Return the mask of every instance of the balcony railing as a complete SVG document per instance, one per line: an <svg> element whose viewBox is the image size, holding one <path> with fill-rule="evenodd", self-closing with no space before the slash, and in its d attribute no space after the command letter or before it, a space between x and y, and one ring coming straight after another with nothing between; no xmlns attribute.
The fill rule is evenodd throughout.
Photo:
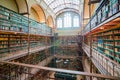
<svg viewBox="0 0 120 80"><path fill-rule="evenodd" d="M120 16L120 12L119 14L120 10L120 1L118 0L101 0L101 2L99 6L94 13L88 23L88 25L87 23L85 27L84 28L84 32L83 30L84 34L85 34L89 32L90 30L90 22L91 24L91 28L92 30L98 27L103 24L107 23L107 22L112 20Z"/></svg>
<svg viewBox="0 0 120 80"><path fill-rule="evenodd" d="M3 63L0 66L1 66L0 69L2 69L2 70L0 73L0 78L2 79L9 80L7 79L11 80L36 80L36 79L39 80L44 80L51 79L58 80L58 79L62 80L60 79L65 80L77 80L75 79L80 80L80 79L83 80L81 79L85 80L85 76L88 80L91 76L92 78L92 80L99 80L97 79L102 80L106 79L113 80L119 80L119 77L116 77L104 75L92 73L90 73L78 71L69 70L61 69L46 67L35 65L26 64L22 63L12 62L4 62L6 61L0 63ZM36 75L31 72L32 67L33 68L38 70L38 69L40 70L39 73ZM24 79L23 78L22 76L24 75L28 75L24 77ZM3 72L2 74L2 71L6 71L7 72ZM44 72L46 72L47 70L47 73L44 74ZM45 76L40 76L40 75L44 75ZM37 77L38 74L39 77L38 78Z"/></svg>
<svg viewBox="0 0 120 80"><path fill-rule="evenodd" d="M44 24L42 23L36 22L35 20L29 19L28 18L28 17L23 16L17 13L2 6L0 6L0 30L7 31L13 31L17 32L28 33L29 30L30 34L34 34L47 36L51 36L52 34L52 29ZM29 29L30 27L30 31Z"/></svg>
<svg viewBox="0 0 120 80"><path fill-rule="evenodd" d="M100 53L98 53L100 52L94 49L92 49L92 58L91 58L96 67L98 67L99 71L104 74L109 75L116 76L120 76L120 64L117 63L113 61L109 58L108 58L102 54ZM85 51L88 56L89 58L90 56L90 47L85 44L84 43L83 50Z"/></svg>
<svg viewBox="0 0 120 80"><path fill-rule="evenodd" d="M23 57L27 55L29 54L27 53L31 54L35 54L34 53L42 51L48 49L49 49L53 46L45 46L41 45L43 46L38 46L30 48L30 51L28 52L27 48L21 49L22 50L17 50L11 53L1 54L0 55L0 61L8 61L13 60L18 58Z"/></svg>

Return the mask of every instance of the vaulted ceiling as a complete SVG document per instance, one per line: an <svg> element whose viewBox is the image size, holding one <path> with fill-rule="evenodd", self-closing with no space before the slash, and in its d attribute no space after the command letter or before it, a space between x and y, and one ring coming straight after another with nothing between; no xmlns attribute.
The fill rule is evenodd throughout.
<svg viewBox="0 0 120 80"><path fill-rule="evenodd" d="M82 9L83 7L82 8L83 2L83 0L45 0L43 1L47 4L47 8L48 6L55 14L62 10L64 10L64 11L68 9L74 10L79 12L84 9ZM41 1L39 0L35 0L39 2Z"/></svg>

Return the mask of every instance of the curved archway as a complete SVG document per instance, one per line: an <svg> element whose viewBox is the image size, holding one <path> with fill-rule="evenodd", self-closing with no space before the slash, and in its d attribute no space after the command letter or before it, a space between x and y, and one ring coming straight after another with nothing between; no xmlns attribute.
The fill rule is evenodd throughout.
<svg viewBox="0 0 120 80"><path fill-rule="evenodd" d="M39 19L38 22L45 23L46 21L46 17L44 11L38 4L34 4L34 6L33 4L31 8L35 10L34 11L38 14Z"/></svg>
<svg viewBox="0 0 120 80"><path fill-rule="evenodd" d="M38 13L34 10L35 9L31 7L30 12L30 18L38 22L40 22L39 16Z"/></svg>
<svg viewBox="0 0 120 80"><path fill-rule="evenodd" d="M65 12L70 11L75 12L79 14L79 11L75 9L71 8L67 9L62 9L55 14L56 16L56 17L61 14Z"/></svg>
<svg viewBox="0 0 120 80"><path fill-rule="evenodd" d="M54 26L54 22L52 16L48 16L47 21L47 23L46 23L49 27L53 28Z"/></svg>
<svg viewBox="0 0 120 80"><path fill-rule="evenodd" d="M19 10L15 1L16 0L0 0L0 5L5 7L18 13L19 13ZM8 6L8 4L9 4L9 5Z"/></svg>
<svg viewBox="0 0 120 80"><path fill-rule="evenodd" d="M18 12L23 15L28 14L28 4L26 0L14 0L16 3L18 8Z"/></svg>

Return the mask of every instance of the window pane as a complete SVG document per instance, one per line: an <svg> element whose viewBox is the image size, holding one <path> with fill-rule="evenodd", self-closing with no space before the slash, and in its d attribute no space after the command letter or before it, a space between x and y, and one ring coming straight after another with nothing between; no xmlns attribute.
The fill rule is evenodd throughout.
<svg viewBox="0 0 120 80"><path fill-rule="evenodd" d="M64 16L64 27L71 27L71 14L70 13L66 13Z"/></svg>
<svg viewBox="0 0 120 80"><path fill-rule="evenodd" d="M73 26L75 27L79 27L79 17L77 16L75 16L73 20Z"/></svg>
<svg viewBox="0 0 120 80"><path fill-rule="evenodd" d="M80 18L79 14L78 14L74 12L69 11L64 13L63 13L58 16L57 17L57 21L56 19L57 23L57 27L60 28L67 28L65 29L69 28L70 29L74 29L71 27L80 27L80 19L78 18Z"/></svg>
<svg viewBox="0 0 120 80"><path fill-rule="evenodd" d="M62 28L62 20L63 19L59 18L57 20L57 26L58 28Z"/></svg>

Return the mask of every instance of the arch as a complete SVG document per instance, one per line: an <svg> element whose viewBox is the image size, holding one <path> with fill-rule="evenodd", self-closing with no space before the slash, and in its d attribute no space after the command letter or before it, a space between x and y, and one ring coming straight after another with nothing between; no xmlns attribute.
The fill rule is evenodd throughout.
<svg viewBox="0 0 120 80"><path fill-rule="evenodd" d="M80 26L80 14L74 11L66 11L62 13L60 13L60 14L56 16L56 24L58 29L62 28L61 29L63 28L64 29L70 28L68 29L72 28L71 29L75 28L79 28ZM60 24L59 19L63 19L62 20ZM60 26L61 24L62 26L63 27Z"/></svg>
<svg viewBox="0 0 120 80"><path fill-rule="evenodd" d="M46 23L49 27L53 28L54 26L54 22L52 16L48 16L47 21L47 23Z"/></svg>
<svg viewBox="0 0 120 80"><path fill-rule="evenodd" d="M18 8L18 12L23 15L26 14L30 13L28 11L28 4L26 0L15 0L16 4Z"/></svg>
<svg viewBox="0 0 120 80"><path fill-rule="evenodd" d="M46 17L44 11L41 6L37 5L39 4L34 4L34 6L33 4L31 8L33 8L36 12L37 13L39 18L39 22L44 23L46 22Z"/></svg>
<svg viewBox="0 0 120 80"><path fill-rule="evenodd" d="M19 11L16 3L15 0L1 0L0 3L0 5L5 7L9 9L18 13ZM8 4L9 4L9 5L8 6Z"/></svg>
<svg viewBox="0 0 120 80"><path fill-rule="evenodd" d="M55 14L56 16L56 17L61 14L68 11L77 12L75 13L79 14L79 11L75 9L71 8L67 9L62 9Z"/></svg>
<svg viewBox="0 0 120 80"><path fill-rule="evenodd" d="M61 10L55 14L56 16L56 18L60 15L66 12L72 12L80 15L78 11L74 9L63 9Z"/></svg>
<svg viewBox="0 0 120 80"><path fill-rule="evenodd" d="M30 10L30 18L38 22L40 22L39 16L38 13L34 10L35 9L31 7Z"/></svg>

